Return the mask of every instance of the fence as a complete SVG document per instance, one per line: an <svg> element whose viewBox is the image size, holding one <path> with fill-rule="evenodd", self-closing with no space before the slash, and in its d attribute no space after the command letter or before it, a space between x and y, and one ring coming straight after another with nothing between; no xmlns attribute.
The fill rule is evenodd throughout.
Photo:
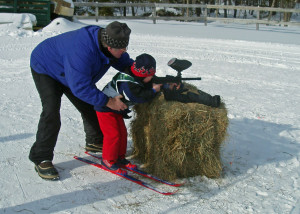
<svg viewBox="0 0 300 214"><path fill-rule="evenodd" d="M49 24L50 22L50 0L0 0L0 12L9 13L30 13L35 15L37 20L37 26L45 26Z"/></svg>
<svg viewBox="0 0 300 214"><path fill-rule="evenodd" d="M209 21L219 21L227 23L255 24L256 24L256 29L259 30L259 24L275 25L292 26L300 26L300 22L289 22L269 20L261 19L261 12L266 11L272 12L287 13L300 13L300 9L291 9L277 8L265 7L243 6L219 5L188 4L173 4L151 3L110 3L88 2L74 2L74 7L95 7L95 16L81 16L75 15L76 18L81 19L89 19L93 18L97 21L100 19L144 19L153 20L154 25L157 20L171 20L194 21L203 21L206 26ZM147 7L152 9L152 16L147 17L143 16L99 16L99 7L111 7L122 8L126 9L128 7ZM156 9L159 8L164 8L162 7L181 8L192 8L194 9L199 8L204 11L204 16L188 16L187 12L185 16L157 16ZM239 11L244 10L257 11L257 19L224 18L218 17L218 12L220 9L231 10L237 10ZM216 17L210 17L208 11L210 9L215 9L216 13Z"/></svg>

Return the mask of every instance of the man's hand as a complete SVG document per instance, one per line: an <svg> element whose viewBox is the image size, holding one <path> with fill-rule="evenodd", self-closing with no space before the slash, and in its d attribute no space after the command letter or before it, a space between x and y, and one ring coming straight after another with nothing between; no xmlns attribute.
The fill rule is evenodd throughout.
<svg viewBox="0 0 300 214"><path fill-rule="evenodd" d="M113 98L109 98L109 100L106 106L113 110L115 110L119 111L124 110L128 108L126 104L125 104L121 101L121 97L122 98L124 97L121 95L119 95Z"/></svg>
<svg viewBox="0 0 300 214"><path fill-rule="evenodd" d="M171 90L175 89L174 88L174 86L176 90L179 90L181 86L181 84L179 83L168 83L170 91Z"/></svg>
<svg viewBox="0 0 300 214"><path fill-rule="evenodd" d="M157 92L159 92L160 91L163 84L157 84L153 83L153 89Z"/></svg>

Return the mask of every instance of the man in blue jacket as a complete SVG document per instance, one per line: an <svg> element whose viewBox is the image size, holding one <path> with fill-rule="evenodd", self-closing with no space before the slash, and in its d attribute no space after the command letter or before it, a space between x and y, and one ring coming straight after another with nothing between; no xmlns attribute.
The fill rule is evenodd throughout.
<svg viewBox="0 0 300 214"><path fill-rule="evenodd" d="M35 165L35 169L42 178L50 180L55 180L59 179L59 175L52 163L54 155L54 150L61 124L60 115L61 98L64 93L81 114L86 135L86 150L94 152L102 152L103 135L100 129L94 106L105 106L118 111L128 108L121 100L122 96L110 98L97 88L96 84L103 76L111 66L120 71L134 62L126 52L129 41L131 30L126 24L115 21L109 24L105 29L98 26L88 26L47 39L39 44L32 52L30 63L33 78L42 103L42 113L41 113L36 136L36 140L30 151L29 158Z"/></svg>

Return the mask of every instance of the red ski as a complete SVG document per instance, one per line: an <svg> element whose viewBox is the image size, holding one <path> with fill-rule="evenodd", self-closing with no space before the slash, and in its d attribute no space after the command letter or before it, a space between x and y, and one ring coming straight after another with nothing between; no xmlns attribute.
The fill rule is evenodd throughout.
<svg viewBox="0 0 300 214"><path fill-rule="evenodd" d="M171 186L178 187L184 185L184 183L181 184L169 182L170 181L166 181L157 177L147 173L141 170L137 169L133 169L126 167L121 167L132 172L140 175L155 181ZM101 160L102 158L99 156L86 151L85 153L88 155L89 155L97 159Z"/></svg>
<svg viewBox="0 0 300 214"><path fill-rule="evenodd" d="M135 178L127 174L127 175L120 174L108 169L104 167L100 164L89 160L87 159L76 156L73 157L78 160L91 165L109 172L126 179L151 190L164 195L171 195L175 194L178 190L177 190L173 192L164 192L160 190L145 182Z"/></svg>

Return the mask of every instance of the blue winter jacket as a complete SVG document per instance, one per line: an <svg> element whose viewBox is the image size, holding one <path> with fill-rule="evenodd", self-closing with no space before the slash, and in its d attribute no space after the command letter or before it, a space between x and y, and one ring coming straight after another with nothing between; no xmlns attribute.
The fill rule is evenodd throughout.
<svg viewBox="0 0 300 214"><path fill-rule="evenodd" d="M98 41L98 32L101 28L98 26L88 26L77 30L61 34L57 36L47 39L39 44L33 51L31 55L30 65L32 69L38 73L49 75L49 76L70 88L73 94L80 99L94 106L105 106L109 98L96 87L96 83L100 80L110 67L109 62L109 58L102 53ZM122 71L127 66L131 65L133 61L126 52L124 53L118 61L112 65L117 70Z"/></svg>

